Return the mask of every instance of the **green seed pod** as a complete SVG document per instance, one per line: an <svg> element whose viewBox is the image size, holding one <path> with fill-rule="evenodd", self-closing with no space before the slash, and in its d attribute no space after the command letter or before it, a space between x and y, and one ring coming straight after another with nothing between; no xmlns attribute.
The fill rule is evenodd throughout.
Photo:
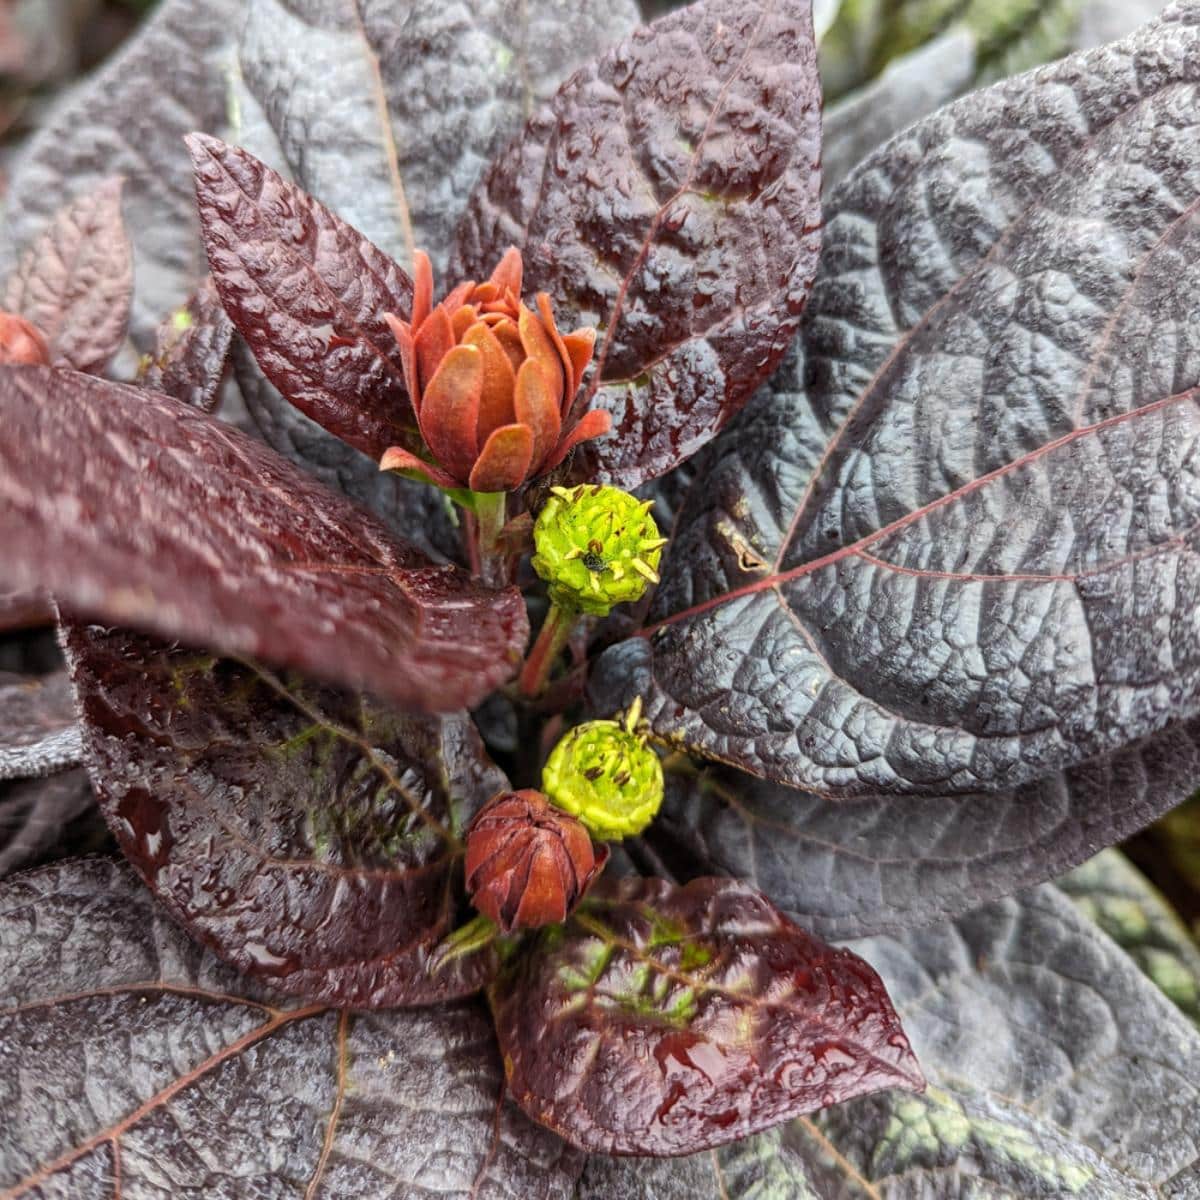
<svg viewBox="0 0 1200 1200"><path fill-rule="evenodd" d="M536 552L531 562L538 575L547 582L550 599L563 610L605 616L615 604L636 601L643 595L648 582L658 583L657 568L665 542L649 512L652 501L643 502L616 488L598 485L581 485L572 489L554 487L533 528Z"/></svg>
<svg viewBox="0 0 1200 1200"><path fill-rule="evenodd" d="M555 746L543 770L542 789L555 804L577 817L598 840L617 840L640 833L659 811L665 790L661 760L637 729L642 704L638 699L623 722L616 720L596 720L573 727Z"/></svg>

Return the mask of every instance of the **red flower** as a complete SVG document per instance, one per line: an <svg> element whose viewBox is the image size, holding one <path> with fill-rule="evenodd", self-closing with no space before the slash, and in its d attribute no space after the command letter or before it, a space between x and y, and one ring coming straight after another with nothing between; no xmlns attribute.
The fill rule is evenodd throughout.
<svg viewBox="0 0 1200 1200"><path fill-rule="evenodd" d="M588 832L577 819L552 804L542 793L530 789L497 794L477 815L467 831L466 885L475 907L507 933L519 928L533 928L564 921L602 870L608 858L608 847L602 847L598 858Z"/></svg>
<svg viewBox="0 0 1200 1200"><path fill-rule="evenodd" d="M396 446L384 453L380 468L415 470L443 487L467 487L478 492L507 492L559 465L574 446L609 431L611 414L595 409L572 423L571 407L594 349L595 330L583 329L564 335L558 331L547 293L536 295L536 313L520 301L523 271L520 251L510 247L487 283L462 282L437 307L432 306L432 267L424 252L416 253L412 318L408 323L389 313L386 317L400 348L408 390L423 438L437 466Z"/></svg>
<svg viewBox="0 0 1200 1200"><path fill-rule="evenodd" d="M51 361L45 340L37 328L28 321L13 313L0 311L0 365L47 365Z"/></svg>

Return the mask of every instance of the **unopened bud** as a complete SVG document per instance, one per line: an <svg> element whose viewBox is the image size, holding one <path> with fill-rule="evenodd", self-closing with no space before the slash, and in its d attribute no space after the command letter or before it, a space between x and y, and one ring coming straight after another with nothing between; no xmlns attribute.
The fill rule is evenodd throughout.
<svg viewBox="0 0 1200 1200"><path fill-rule="evenodd" d="M497 794L477 815L467 831L466 886L475 907L506 933L523 928L534 928L565 921L603 868L609 854L606 847L597 853L583 824L550 803L542 793L530 789Z"/></svg>
<svg viewBox="0 0 1200 1200"><path fill-rule="evenodd" d="M36 327L24 318L12 313L0 311L0 365L49 365L50 358L46 341Z"/></svg>

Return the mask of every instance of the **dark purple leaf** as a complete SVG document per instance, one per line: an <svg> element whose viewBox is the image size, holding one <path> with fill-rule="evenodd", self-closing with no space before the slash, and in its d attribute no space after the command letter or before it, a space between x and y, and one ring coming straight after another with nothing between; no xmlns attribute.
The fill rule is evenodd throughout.
<svg viewBox="0 0 1200 1200"><path fill-rule="evenodd" d="M121 209L122 180L111 179L57 212L47 228L28 246L7 286L3 307L30 320L46 339L52 364L99 374L121 346L126 334L133 282L130 244L124 228Z"/></svg>
<svg viewBox="0 0 1200 1200"><path fill-rule="evenodd" d="M162 0L139 32L109 62L54 109L13 164L4 210L12 245L4 256L11 267L17 249L30 245L63 204L93 192L105 179L118 174L126 180L123 207L135 251L135 292L130 331L139 351L150 352L161 315L182 303L205 274L188 157L180 139L193 129L221 132L226 124L230 56L241 18L243 0Z"/></svg>
<svg viewBox="0 0 1200 1200"><path fill-rule="evenodd" d="M1192 1197L1200 1168L1194 1117L1200 1087L1200 1034L1171 1006L1128 956L1054 888L1046 886L904 938L874 938L853 947L880 969L930 1082L925 1094L881 1093L843 1104L713 1152L659 1162L594 1156L588 1163L576 1200L872 1200L876 1197L937 1200L1141 1200ZM1112 910L1118 921L1140 920L1127 902Z"/></svg>
<svg viewBox="0 0 1200 1200"><path fill-rule="evenodd" d="M397 712L359 696L117 631L68 625L65 644L82 709L88 764L106 818L131 862L176 919L240 970L265 975L275 987L307 998L362 1007L420 1004L479 989L492 965L490 955L463 960L434 977L426 969L434 944L449 931L462 904L460 833L478 808L508 782L487 759L467 716L423 717Z"/></svg>
<svg viewBox="0 0 1200 1200"><path fill-rule="evenodd" d="M661 738L779 781L826 795L959 794L1016 786L1155 734L1196 713L1200 678L1200 561L1197 557L1200 307L1200 112L1180 101L1200 79L1200 9L1179 7L1132 39L967 97L901 136L863 164L835 194L799 355L724 438L676 531L643 645L614 648L597 695L646 692L648 715Z"/></svg>
<svg viewBox="0 0 1200 1200"><path fill-rule="evenodd" d="M43 677L15 675L0 670L0 780L45 775L80 762L81 743L72 688L65 672Z"/></svg>
<svg viewBox="0 0 1200 1200"><path fill-rule="evenodd" d="M45 778L26 779L0 784L0 878L53 858L92 852L111 847L107 830L97 808L89 780L83 770L61 772Z"/></svg>
<svg viewBox="0 0 1200 1200"><path fill-rule="evenodd" d="M589 473L629 487L665 472L716 434L770 372L791 340L816 267L820 217L820 99L809 0L702 0L643 29L568 80L480 182L458 233L458 274L481 278L509 243L523 249L528 286L549 291L563 320L600 326L597 358L582 403L612 411L615 432L589 450Z"/></svg>
<svg viewBox="0 0 1200 1200"><path fill-rule="evenodd" d="M879 977L864 961L847 951L833 949L797 928L749 886L725 879L697 880L682 889L662 880L623 879L601 884L565 926L545 933L516 958L490 991L511 1093L528 1114L584 1149L606 1153L681 1154L723 1144L808 1112L883 1088L924 1089L923 1078Z"/></svg>
<svg viewBox="0 0 1200 1200"><path fill-rule="evenodd" d="M6 1118L0 1126L0 1192L9 1200L44 1198L155 1200L163 1195L328 1200L378 1196L440 1196L452 1200L569 1200L582 1162L558 1139L533 1125L504 1097L502 1072L488 1018L476 1003L403 1011L357 1013L279 999L216 961L179 931L126 868L94 858L19 876L0 885L0 1045L0 1088Z"/></svg>
<svg viewBox="0 0 1200 1200"><path fill-rule="evenodd" d="M570 72L638 24L633 0L473 0L470 5L417 4L398 6L391 0L332 0L302 8L275 0L251 0L237 50L240 70L231 85L236 107L231 139L340 215L403 266L411 266L413 245L428 251L443 285L451 235L492 146L507 140ZM245 352L234 354L237 380L254 428L276 449L380 514L393 528L436 558L459 561L461 537L447 516L443 498L427 487L378 470L378 462L351 449L287 403ZM330 119L330 94L337 93L337 120Z"/></svg>
<svg viewBox="0 0 1200 1200"><path fill-rule="evenodd" d="M1086 763L1018 787L983 793L943 796L877 796L833 801L716 766L691 777L670 772L664 809L644 836L648 848L677 879L724 873L753 884L802 924L824 937L843 938L922 925L958 914L1074 867L1103 847L1122 841L1191 794L1200 778L1200 723L1192 720L1101 760Z"/></svg>
<svg viewBox="0 0 1200 1200"><path fill-rule="evenodd" d="M56 620L52 602L45 592L34 589L30 590L10 591L0 590L0 635L12 632L49 626Z"/></svg>
<svg viewBox="0 0 1200 1200"><path fill-rule="evenodd" d="M239 78L233 84L239 112L231 140L256 155L334 211L408 269L414 246L429 252L439 278L444 271L454 229L474 185L497 143L503 144L568 75L639 23L633 0L475 0L470 4L397 4L392 0L329 0L301 6L281 0L249 0L238 46ZM336 118L331 119L330 95L336 95Z"/></svg>
<svg viewBox="0 0 1200 1200"><path fill-rule="evenodd" d="M413 285L399 265L336 215L249 154L205 134L188 137L196 174L197 199L210 266L224 306L266 375L294 405L332 433L378 461L387 447L411 440L413 419L405 390L399 350L384 315L410 312Z"/></svg>
<svg viewBox="0 0 1200 1200"><path fill-rule="evenodd" d="M437 562L465 562L459 519L452 502L439 490L391 472L380 471L378 462L333 436L288 403L260 371L252 353L242 340L236 337L232 353L234 375L245 405L250 428L271 446L330 487L362 503L385 521L389 528Z"/></svg>
<svg viewBox="0 0 1200 1200"><path fill-rule="evenodd" d="M233 330L211 277L207 277L184 306L176 310L161 323L157 332L155 348L140 375L139 382L154 390L162 392L205 412L212 412L219 401L218 393L228 360Z"/></svg>
<svg viewBox="0 0 1200 1200"><path fill-rule="evenodd" d="M527 617L519 592L486 590L453 567L433 567L357 506L329 491L260 443L166 396L39 367L0 370L0 536L14 583L49 587L68 613L128 625L204 647L304 670L344 685L368 687L406 707L450 711L476 702L511 675L528 637Z"/></svg>

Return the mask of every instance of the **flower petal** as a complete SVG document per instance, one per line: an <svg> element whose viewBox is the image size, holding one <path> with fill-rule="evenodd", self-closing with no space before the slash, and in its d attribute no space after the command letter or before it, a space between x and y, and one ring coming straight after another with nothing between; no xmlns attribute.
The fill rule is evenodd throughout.
<svg viewBox="0 0 1200 1200"><path fill-rule="evenodd" d="M444 357L455 344L454 332L449 315L444 305L439 304L416 332L414 339L418 369L419 383L423 391L428 387Z"/></svg>
<svg viewBox="0 0 1200 1200"><path fill-rule="evenodd" d="M538 473L541 462L555 449L561 434L561 418L559 407L554 401L541 366L534 359L526 359L517 374L513 400L516 420L530 429L533 436L533 449L531 461L531 473Z"/></svg>
<svg viewBox="0 0 1200 1200"><path fill-rule="evenodd" d="M492 331L486 324L479 322L467 330L461 340L463 345L474 345L479 349L483 362L483 384L477 430L477 441L483 445L492 432L502 426L522 419L514 409L514 390L518 378L504 349Z"/></svg>
<svg viewBox="0 0 1200 1200"><path fill-rule="evenodd" d="M542 368L556 406L561 408L565 387L565 377L563 364L549 333L537 316L526 306L522 304L520 309L519 326L520 337L526 355L539 363Z"/></svg>
<svg viewBox="0 0 1200 1200"><path fill-rule="evenodd" d="M563 343L570 361L571 394L569 399L574 400L582 383L585 372L593 357L597 333L595 328L585 327L563 336Z"/></svg>
<svg viewBox="0 0 1200 1200"><path fill-rule="evenodd" d="M517 424L500 427L492 433L470 473L469 484L472 490L480 492L506 492L516 490L525 480L528 474L533 451L533 433L527 426Z"/></svg>
<svg viewBox="0 0 1200 1200"><path fill-rule="evenodd" d="M510 245L492 274L490 282L496 286L499 295L503 297L507 292L519 299L523 282L523 263L520 249Z"/></svg>
<svg viewBox="0 0 1200 1200"><path fill-rule="evenodd" d="M461 482L468 478L477 455L477 426L483 379L483 364L479 350L473 346L455 346L447 353L423 393L420 426L424 440L438 462Z"/></svg>
<svg viewBox="0 0 1200 1200"><path fill-rule="evenodd" d="M423 250L414 251L413 299L410 325L415 331L419 329L431 312L433 284L431 260Z"/></svg>
<svg viewBox="0 0 1200 1200"><path fill-rule="evenodd" d="M601 409L593 409L584 414L580 420L563 438L540 469L543 474L552 470L563 462L569 452L582 442L602 436L611 429L612 421L611 413Z"/></svg>
<svg viewBox="0 0 1200 1200"><path fill-rule="evenodd" d="M402 447L390 447L384 454L379 464L381 471L407 471L419 474L427 481L441 487L454 488L460 486L459 482L447 472L411 453Z"/></svg>
<svg viewBox="0 0 1200 1200"><path fill-rule="evenodd" d="M383 317L396 340L396 345L400 347L400 364L404 370L404 385L408 392L408 400L419 421L421 416L421 389L417 385L417 355L413 348L412 329L407 321L403 321L394 313L384 313Z"/></svg>

